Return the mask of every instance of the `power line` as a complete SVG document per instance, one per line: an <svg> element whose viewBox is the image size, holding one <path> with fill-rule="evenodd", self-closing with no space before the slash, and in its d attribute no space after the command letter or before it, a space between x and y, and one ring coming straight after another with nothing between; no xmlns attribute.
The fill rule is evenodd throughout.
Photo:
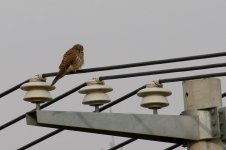
<svg viewBox="0 0 226 150"><path fill-rule="evenodd" d="M0 130L2 130L10 126L23 119L26 117L26 114L22 114L24 115L21 115L14 119L0 126Z"/></svg>
<svg viewBox="0 0 226 150"><path fill-rule="evenodd" d="M24 81L21 83L20 83L17 85L7 90L0 94L0 98L1 98L11 93L20 88L21 84L22 86L23 84L28 82L30 80L26 80Z"/></svg>
<svg viewBox="0 0 226 150"><path fill-rule="evenodd" d="M197 66L189 67L178 68L168 69L152 71L143 72L133 73L124 74L114 75L105 76L99 77L101 81L102 80L108 80L117 79L128 78L142 76L153 75L162 74L178 72L183 72L188 71L199 70L213 68L221 67L225 67L226 65L226 63L221 63L217 64L213 64Z"/></svg>
<svg viewBox="0 0 226 150"><path fill-rule="evenodd" d="M219 73L206 74L198 75L190 76L182 77L172 78L164 79L160 79L159 82L161 83L176 82L188 80L191 80L204 78L217 77L226 76L226 72L221 72Z"/></svg>
<svg viewBox="0 0 226 150"><path fill-rule="evenodd" d="M68 96L79 90L84 87L87 86L87 83L83 83L78 86L68 91L61 95L50 101L49 102L42 105L39 107L42 109L49 106L50 105Z"/></svg>
<svg viewBox="0 0 226 150"><path fill-rule="evenodd" d="M204 65L188 67L178 68L167 69L151 71L144 72L132 73L125 74L113 75L100 77L101 80L108 80L113 79L126 78L142 76L153 75L162 74L178 72L183 72L188 71L199 70L212 68L225 67L226 65L226 63L217 63L219 64L214 64ZM21 88L19 87L30 80L25 80L25 81L19 84L4 92L0 94L0 98L1 98L12 92L13 92L19 88Z"/></svg>
<svg viewBox="0 0 226 150"><path fill-rule="evenodd" d="M135 139L129 139L121 143L116 146L113 147L107 150L116 150L120 148L133 142L137 140L138 139L133 138Z"/></svg>
<svg viewBox="0 0 226 150"><path fill-rule="evenodd" d="M59 130L56 130L52 132L51 133L44 136L43 137L36 140L16 150L24 150L42 141L57 134L63 131L62 129L57 129Z"/></svg>
<svg viewBox="0 0 226 150"><path fill-rule="evenodd" d="M150 61L135 63L126 64L109 66L92 68L83 69L79 70L75 73L72 73L70 74L86 73L100 71L105 71L109 70L120 69L136 67L151 65L163 64L170 63L187 61L194 60L204 59L217 57L221 57L226 56L226 52L219 52L221 53L216 53L200 55L191 56L175 58L159 60ZM18 89L23 84L29 81L30 80L25 80L25 81L7 90L0 94L0 98L1 98L14 91ZM56 76L57 72L53 72L51 73L43 73L42 76L45 77L49 77Z"/></svg>
<svg viewBox="0 0 226 150"><path fill-rule="evenodd" d="M99 71L103 71L119 69L130 68L134 67L138 67L152 65L162 64L178 62L188 61L193 60L204 59L218 57L226 56L226 52L221 52L217 53L207 54L191 56L175 58L167 59L158 60L150 61L135 63L125 64L109 66L102 67L90 68L78 70L76 73L71 73L74 74L81 73L85 73ZM49 77L56 76L57 72L54 72L50 73L46 73L42 74L44 78L45 77Z"/></svg>
<svg viewBox="0 0 226 150"><path fill-rule="evenodd" d="M176 143L178 144L175 144L163 150L174 150L176 148L181 146L183 144L180 143Z"/></svg>
<svg viewBox="0 0 226 150"><path fill-rule="evenodd" d="M119 103L133 96L139 91L144 88L145 88L145 86L141 86L141 87L125 95L121 97L116 100L109 103L100 108L99 111L101 112Z"/></svg>
<svg viewBox="0 0 226 150"><path fill-rule="evenodd" d="M222 94L222 98L226 97L226 92Z"/></svg>

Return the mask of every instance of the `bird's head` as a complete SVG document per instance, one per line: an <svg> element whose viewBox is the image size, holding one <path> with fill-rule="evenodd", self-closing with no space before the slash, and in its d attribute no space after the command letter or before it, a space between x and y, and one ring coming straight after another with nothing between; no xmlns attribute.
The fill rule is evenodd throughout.
<svg viewBox="0 0 226 150"><path fill-rule="evenodd" d="M76 46L75 44L73 48L75 48L80 51L80 52L84 50L83 46L80 44L76 44Z"/></svg>

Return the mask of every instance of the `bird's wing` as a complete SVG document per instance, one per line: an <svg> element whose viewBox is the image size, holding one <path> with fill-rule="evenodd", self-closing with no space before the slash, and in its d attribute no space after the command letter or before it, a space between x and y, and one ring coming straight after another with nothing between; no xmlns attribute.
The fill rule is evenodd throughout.
<svg viewBox="0 0 226 150"><path fill-rule="evenodd" d="M75 60L76 50L72 49L69 50L64 54L63 59L59 67L60 70L59 71L57 75L52 82L51 86L52 85L53 85L61 78L67 73L67 70L72 63L73 65L73 63Z"/></svg>
<svg viewBox="0 0 226 150"><path fill-rule="evenodd" d="M75 58L76 54L76 50L72 49L69 50L64 54L63 59L59 67L60 70L65 70L66 71L68 67L72 64L73 64L73 61L74 63L76 56Z"/></svg>

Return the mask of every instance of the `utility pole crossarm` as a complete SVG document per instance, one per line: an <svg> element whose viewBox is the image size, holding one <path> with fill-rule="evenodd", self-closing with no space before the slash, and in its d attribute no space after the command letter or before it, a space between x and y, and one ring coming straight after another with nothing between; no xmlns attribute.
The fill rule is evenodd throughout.
<svg viewBox="0 0 226 150"><path fill-rule="evenodd" d="M158 141L175 143L180 142L187 140L191 141L209 138L214 138L212 135L212 127L204 127L208 133L203 135L199 132L200 128L200 120L199 116L193 116L183 115L179 116L173 115L160 115L138 114L131 114L109 113L102 113L80 112L52 111L42 111L38 110L27 114L27 123L30 125L42 126L47 127L56 128L86 132L119 136L120 136ZM206 112L210 111L204 110Z"/></svg>

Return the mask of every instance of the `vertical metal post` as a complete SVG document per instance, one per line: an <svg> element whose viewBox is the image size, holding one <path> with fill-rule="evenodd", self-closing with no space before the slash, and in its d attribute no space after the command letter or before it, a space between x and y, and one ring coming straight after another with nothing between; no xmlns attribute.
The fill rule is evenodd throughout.
<svg viewBox="0 0 226 150"><path fill-rule="evenodd" d="M95 105L95 109L94 112L99 112L100 111L99 106L100 105Z"/></svg>
<svg viewBox="0 0 226 150"><path fill-rule="evenodd" d="M36 103L36 110L40 110L40 103Z"/></svg>
<svg viewBox="0 0 226 150"><path fill-rule="evenodd" d="M184 98L184 109L187 110L196 109L200 109L214 107L218 107L218 108L222 107L221 88L220 80L216 78L204 78L206 79L191 80L185 81L183 82ZM214 139L212 140L203 140L201 141L188 143L188 150L223 150L223 144L221 140L219 139Z"/></svg>
<svg viewBox="0 0 226 150"><path fill-rule="evenodd" d="M156 115L158 114L158 112L157 108L154 108L153 110L153 114Z"/></svg>

